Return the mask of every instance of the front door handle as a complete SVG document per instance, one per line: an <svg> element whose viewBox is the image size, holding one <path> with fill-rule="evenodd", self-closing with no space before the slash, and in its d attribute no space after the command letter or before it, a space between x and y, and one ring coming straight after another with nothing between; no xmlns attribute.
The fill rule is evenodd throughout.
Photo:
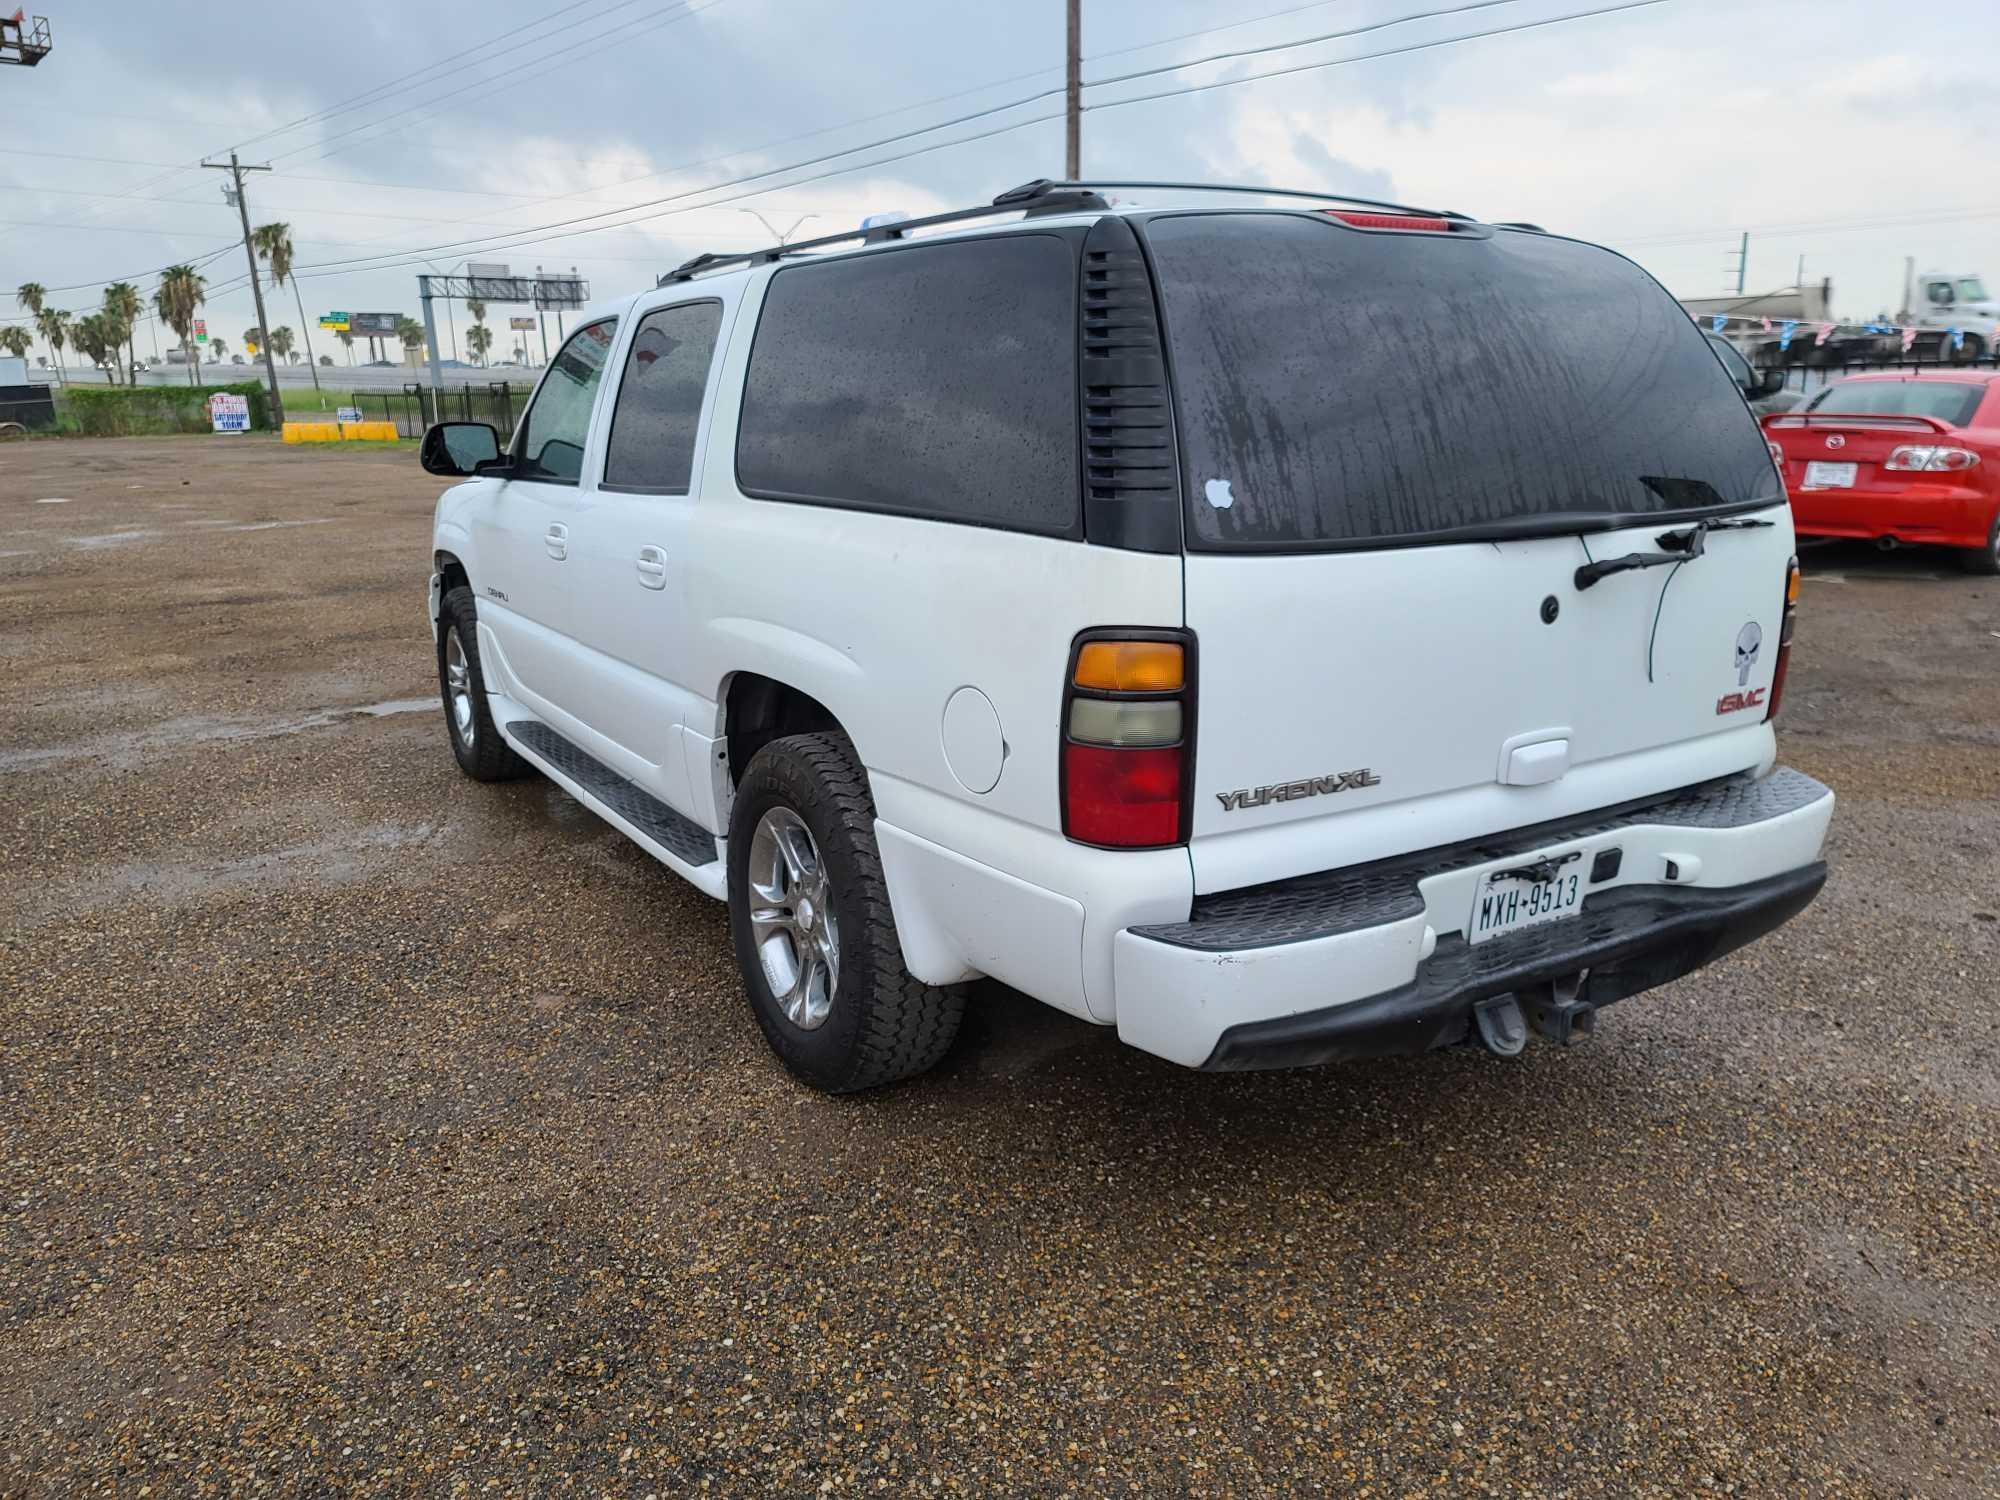
<svg viewBox="0 0 2000 1500"><path fill-rule="evenodd" d="M553 560L565 560L567 553L567 545L568 531L566 525L558 523L549 525L544 537L545 549Z"/></svg>
<svg viewBox="0 0 2000 1500"><path fill-rule="evenodd" d="M637 556L636 566L639 580L644 587L655 590L664 590L666 583L666 554L662 548L650 545L641 548Z"/></svg>

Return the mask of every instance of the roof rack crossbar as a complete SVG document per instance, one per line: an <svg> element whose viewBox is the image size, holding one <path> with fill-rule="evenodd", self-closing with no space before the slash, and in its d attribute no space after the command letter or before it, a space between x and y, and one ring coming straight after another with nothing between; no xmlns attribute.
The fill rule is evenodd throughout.
<svg viewBox="0 0 2000 1500"><path fill-rule="evenodd" d="M912 231L1024 210L1029 214L1103 210L1110 206L1102 197L1088 190L1060 191L1036 195L1033 201L1002 201L920 217L879 224L745 252L702 253L661 276L655 285L691 280L698 274L725 266L770 264L795 254L858 241L870 245L901 239Z"/></svg>
<svg viewBox="0 0 2000 1500"><path fill-rule="evenodd" d="M1177 190L1245 194L1330 201L1422 217L1436 217L1471 222L1469 215L1359 197L1339 192L1298 190L1255 185L1165 181L1063 180L1037 179L1000 194L994 201L996 206L1022 206L1045 194L1119 188L1143 190Z"/></svg>

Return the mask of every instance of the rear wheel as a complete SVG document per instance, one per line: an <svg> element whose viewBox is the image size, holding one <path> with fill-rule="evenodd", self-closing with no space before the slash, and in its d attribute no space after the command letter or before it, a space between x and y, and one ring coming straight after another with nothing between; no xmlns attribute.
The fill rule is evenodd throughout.
<svg viewBox="0 0 2000 1500"><path fill-rule="evenodd" d="M465 774L478 781L501 781L525 777L533 769L502 739L491 717L478 652L476 603L469 585L451 589L441 601L438 625L438 667L441 695L454 755Z"/></svg>
<svg viewBox="0 0 2000 1500"><path fill-rule="evenodd" d="M879 1086L926 1071L942 1058L957 1033L965 1003L962 989L925 985L905 969L873 831L874 811L866 780L845 737L824 732L776 739L758 751L743 774L729 820L728 885L732 935L745 988L765 1039L793 1074L825 1092L843 1093Z"/></svg>
<svg viewBox="0 0 2000 1500"><path fill-rule="evenodd" d="M1991 576L2000 575L2000 513L1997 513L1984 548L1973 548L1963 549L1960 554L1962 564L1968 572L1979 575Z"/></svg>

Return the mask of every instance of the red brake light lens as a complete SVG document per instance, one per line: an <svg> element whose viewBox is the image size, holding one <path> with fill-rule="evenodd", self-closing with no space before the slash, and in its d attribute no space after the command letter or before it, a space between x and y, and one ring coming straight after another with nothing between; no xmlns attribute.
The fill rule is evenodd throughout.
<svg viewBox="0 0 2000 1500"><path fill-rule="evenodd" d="M1442 232L1451 230L1451 222L1445 218L1412 215L1341 210L1323 210L1331 217L1358 228L1377 230Z"/></svg>
<svg viewBox="0 0 2000 1500"><path fill-rule="evenodd" d="M1088 631L1074 646L1063 698L1061 748L1062 821L1065 835L1076 841L1110 848L1159 848L1179 844L1185 836L1193 712L1193 642L1181 632L1154 629Z"/></svg>
<svg viewBox="0 0 2000 1500"><path fill-rule="evenodd" d="M1979 456L1970 450L1947 445L1900 445L1892 450L1884 466L1886 470L1906 472L1958 472L1970 469L1979 463Z"/></svg>
<svg viewBox="0 0 2000 1500"><path fill-rule="evenodd" d="M1183 753L1180 747L1138 749L1095 746L1070 742L1063 747L1068 837L1089 843L1119 847L1155 847L1175 844L1180 838Z"/></svg>

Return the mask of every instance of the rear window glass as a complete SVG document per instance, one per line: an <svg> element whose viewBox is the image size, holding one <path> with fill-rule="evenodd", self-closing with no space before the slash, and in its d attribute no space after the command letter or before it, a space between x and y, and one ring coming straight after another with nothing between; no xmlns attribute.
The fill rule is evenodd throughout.
<svg viewBox="0 0 2000 1500"><path fill-rule="evenodd" d="M1834 383L1812 398L1804 410L1819 413L1924 416L1959 426L1970 421L1985 391L1984 385L1938 380L1855 380Z"/></svg>
<svg viewBox="0 0 2000 1500"><path fill-rule="evenodd" d="M887 511L1013 529L1057 533L1075 529L1079 510L1076 277L1073 249L1056 235L1031 234L922 245L781 270L772 279L759 321L742 399L737 455L738 483L746 493L769 498Z"/></svg>
<svg viewBox="0 0 2000 1500"><path fill-rule="evenodd" d="M1503 231L1486 238L1361 233L1300 215L1207 214L1157 218L1148 225L1172 360L1192 547L1308 550L1561 528L1565 517L1644 516L1774 501L1779 491L1763 439L1738 390L1681 308L1643 271L1609 252L1553 237Z"/></svg>

